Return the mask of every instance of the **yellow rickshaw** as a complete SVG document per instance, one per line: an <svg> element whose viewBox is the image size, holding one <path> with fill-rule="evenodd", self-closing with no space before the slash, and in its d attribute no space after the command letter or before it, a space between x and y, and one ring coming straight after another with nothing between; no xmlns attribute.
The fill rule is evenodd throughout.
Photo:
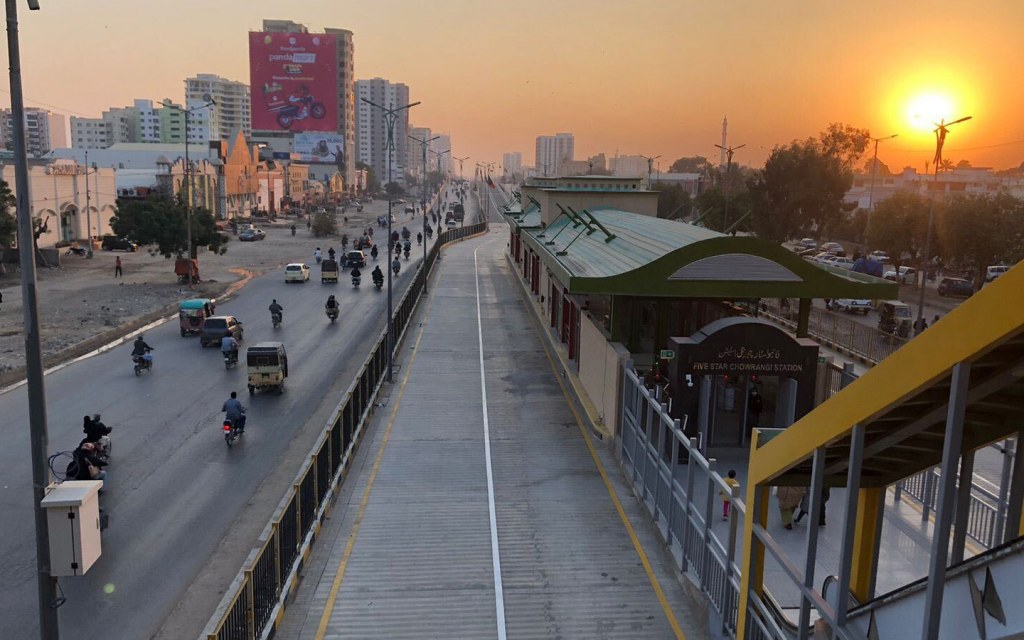
<svg viewBox="0 0 1024 640"><path fill-rule="evenodd" d="M339 269L337 261L328 258L323 260L321 263L321 279L322 283L337 283L339 276Z"/></svg>
<svg viewBox="0 0 1024 640"><path fill-rule="evenodd" d="M283 344L279 342L262 342L248 348L246 354L248 392L252 395L257 389L270 388L276 388L279 394L283 393L285 379L288 375L288 365L287 356Z"/></svg>

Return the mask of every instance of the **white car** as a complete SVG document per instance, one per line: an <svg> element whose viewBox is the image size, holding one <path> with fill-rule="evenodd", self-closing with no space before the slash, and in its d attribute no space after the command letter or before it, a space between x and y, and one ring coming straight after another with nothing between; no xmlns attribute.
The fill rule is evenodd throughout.
<svg viewBox="0 0 1024 640"><path fill-rule="evenodd" d="M290 263L285 268L285 282L305 282L309 280L310 276L310 268L306 265L302 263Z"/></svg>
<svg viewBox="0 0 1024 640"><path fill-rule="evenodd" d="M866 316L873 307L870 300L864 299L847 299L836 299L831 302L831 309L838 311L844 311L848 313L853 313L859 311Z"/></svg>
<svg viewBox="0 0 1024 640"><path fill-rule="evenodd" d="M915 283L917 278L915 269L907 266L901 266L899 269L899 283L902 284ZM884 273L884 279L896 282L897 280L897 274L895 270L889 270Z"/></svg>
<svg viewBox="0 0 1024 640"><path fill-rule="evenodd" d="M891 259L885 252L880 250L877 250L872 252L868 255L868 259L883 263L891 263Z"/></svg>
<svg viewBox="0 0 1024 640"><path fill-rule="evenodd" d="M829 261L829 265L847 269L851 269L854 265L854 261L850 258L846 257L837 257L834 259Z"/></svg>
<svg viewBox="0 0 1024 640"><path fill-rule="evenodd" d="M986 269L985 282L991 282L1008 271L1012 267L1004 265L995 265L993 266L988 266Z"/></svg>

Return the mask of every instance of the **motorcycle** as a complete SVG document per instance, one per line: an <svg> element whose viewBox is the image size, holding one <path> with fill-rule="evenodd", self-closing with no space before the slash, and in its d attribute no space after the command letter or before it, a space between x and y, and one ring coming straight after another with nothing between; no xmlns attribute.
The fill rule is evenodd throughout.
<svg viewBox="0 0 1024 640"><path fill-rule="evenodd" d="M353 276L352 279L352 283L354 288L358 288L360 286L361 278L360 276Z"/></svg>
<svg viewBox="0 0 1024 640"><path fill-rule="evenodd" d="M235 366L238 362L238 355L237 350L227 352L223 352L224 363L226 370L229 370Z"/></svg>
<svg viewBox="0 0 1024 640"><path fill-rule="evenodd" d="M235 440L243 435L244 431L235 425L233 420L226 418L225 417L222 428L227 446L230 448L233 444Z"/></svg>
<svg viewBox="0 0 1024 640"><path fill-rule="evenodd" d="M315 119L323 119L326 115L326 108L324 104L315 100L312 96L293 96L289 98L290 104L282 107L276 118L277 122L282 129L289 129L293 123L311 117Z"/></svg>
<svg viewBox="0 0 1024 640"><path fill-rule="evenodd" d="M374 278L374 285L378 291L382 289L383 285L383 277L381 276L382 277Z"/></svg>
<svg viewBox="0 0 1024 640"><path fill-rule="evenodd" d="M153 357L150 353L151 349L146 349L146 353L143 355L132 355L132 359L134 364L134 374L139 377L143 371L151 370L153 366Z"/></svg>
<svg viewBox="0 0 1024 640"><path fill-rule="evenodd" d="M398 264L393 264L392 266L392 270L395 276L397 277L399 273L400 269L400 265Z"/></svg>
<svg viewBox="0 0 1024 640"><path fill-rule="evenodd" d="M328 307L324 310L326 310L326 314L330 320L331 324L335 322L339 316L339 307Z"/></svg>
<svg viewBox="0 0 1024 640"><path fill-rule="evenodd" d="M378 250L375 244L371 249L371 255L374 261L376 261L378 257Z"/></svg>
<svg viewBox="0 0 1024 640"><path fill-rule="evenodd" d="M82 247L74 246L70 246L65 254L65 255L86 256L87 252L86 248Z"/></svg>
<svg viewBox="0 0 1024 640"><path fill-rule="evenodd" d="M417 246L419 246L422 244L422 240L423 238L421 233L418 233L417 236Z"/></svg>
<svg viewBox="0 0 1024 640"><path fill-rule="evenodd" d="M272 324L274 329L277 329L280 325L282 321L282 314L276 312L272 312Z"/></svg>
<svg viewBox="0 0 1024 640"><path fill-rule="evenodd" d="M405 258L407 261L410 257L410 246L406 245L403 252Z"/></svg>

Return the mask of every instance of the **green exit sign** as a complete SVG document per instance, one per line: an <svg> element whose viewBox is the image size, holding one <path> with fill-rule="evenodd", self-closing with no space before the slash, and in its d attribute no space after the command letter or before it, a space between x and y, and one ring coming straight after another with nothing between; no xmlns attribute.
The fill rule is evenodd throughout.
<svg viewBox="0 0 1024 640"><path fill-rule="evenodd" d="M669 360L674 359L675 353L673 350L660 350L660 359L665 360Z"/></svg>

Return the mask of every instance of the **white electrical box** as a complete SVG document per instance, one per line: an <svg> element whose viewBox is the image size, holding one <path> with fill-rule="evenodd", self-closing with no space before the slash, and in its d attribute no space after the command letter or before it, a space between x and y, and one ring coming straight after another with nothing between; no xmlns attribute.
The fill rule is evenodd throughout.
<svg viewBox="0 0 1024 640"><path fill-rule="evenodd" d="M52 488L41 503L47 513L51 571L51 576L83 576L101 555L100 517L98 492L103 485L103 481L93 480L67 481Z"/></svg>

